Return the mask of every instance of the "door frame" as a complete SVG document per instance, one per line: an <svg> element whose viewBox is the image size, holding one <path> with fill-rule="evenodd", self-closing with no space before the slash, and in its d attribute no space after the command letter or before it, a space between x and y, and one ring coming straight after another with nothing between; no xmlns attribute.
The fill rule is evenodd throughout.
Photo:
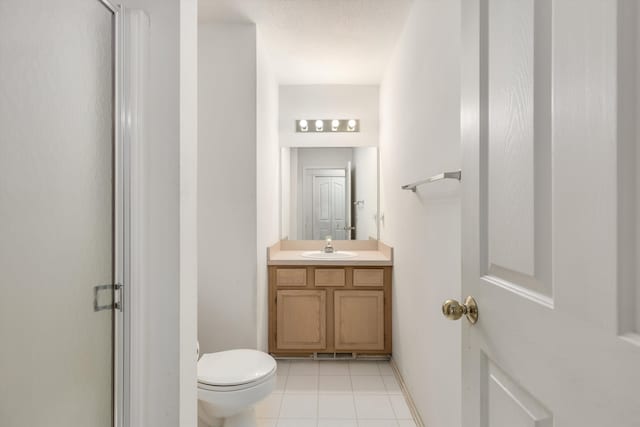
<svg viewBox="0 0 640 427"><path fill-rule="evenodd" d="M123 53L123 9L121 5L115 4L108 0L97 0L113 14L113 97L114 103L113 114L114 134L113 148L114 152L113 169L113 231L114 235L113 244L114 284L120 285L119 308L114 307L113 312L112 341L112 367L113 377L112 389L113 423L114 427L120 427L128 425L128 416L125 403L125 395L128 395L128 371L129 351L125 337L129 328L128 315L130 308L124 295L128 290L130 265L129 254L129 210L128 197L129 176L127 172L127 165L129 157L123 141L124 125L121 114L124 110L123 84L122 80L124 68ZM114 304L117 297L114 290Z"/></svg>
<svg viewBox="0 0 640 427"><path fill-rule="evenodd" d="M146 310L147 291L145 268L148 260L144 242L147 231L145 198L146 190L145 177L146 163L145 154L147 149L146 132L146 98L149 63L149 16L143 11L117 6L118 25L116 46L117 72L116 88L118 97L116 119L118 137L116 158L119 163L117 173L120 180L116 185L120 190L116 203L120 219L117 235L123 240L118 246L122 252L116 257L120 262L118 281L121 285L121 310L116 310L114 334L114 427L146 425L144 411L145 378L143 374L146 354L145 343L144 314Z"/></svg>
<svg viewBox="0 0 640 427"><path fill-rule="evenodd" d="M121 240L119 246L121 251L116 256L119 261L119 278L123 286L121 290L122 310L115 313L114 345L114 427L142 426L147 425L145 394L147 390L146 366L149 358L145 315L153 308L148 306L151 289L147 282L149 272L148 225L147 189L150 184L146 175L149 167L147 163L150 147L147 140L147 89L149 82L151 36L150 31L150 17L145 11L114 4L109 0L97 0L116 13L115 65L116 93L115 123L119 180L116 184L120 191L116 204L120 218L117 234ZM183 196L181 204L181 266L180 289L181 298L180 319L180 421L193 426L197 416L196 360L195 343L197 338L195 273L193 259L185 256L185 252L195 253L195 200L190 196ZM195 164L197 101L196 95L197 27L197 3L192 0L180 0L181 20L188 23L180 33L180 42L185 54L180 59L181 87L187 87L180 100L180 135L181 165L188 164L181 171L181 193L194 194L196 169ZM190 117L183 125L183 117Z"/></svg>
<svg viewBox="0 0 640 427"><path fill-rule="evenodd" d="M145 263L144 238L146 229L144 225L144 198L145 106L149 18L143 11L127 9L123 5L113 3L109 0L97 0L114 14L113 67L114 83L114 196L114 282L120 285L119 308L114 308L113 323L113 427L126 427L132 425L145 425L142 410L144 387L143 367L144 361L143 321L145 284L143 267Z"/></svg>

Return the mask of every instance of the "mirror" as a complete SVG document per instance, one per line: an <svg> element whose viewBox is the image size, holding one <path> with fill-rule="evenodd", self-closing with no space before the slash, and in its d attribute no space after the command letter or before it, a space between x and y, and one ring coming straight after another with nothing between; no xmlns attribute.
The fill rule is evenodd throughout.
<svg viewBox="0 0 640 427"><path fill-rule="evenodd" d="M329 236L336 240L359 240L378 239L378 147L334 147L306 148L284 147L281 152L281 238L292 240L322 240Z"/></svg>

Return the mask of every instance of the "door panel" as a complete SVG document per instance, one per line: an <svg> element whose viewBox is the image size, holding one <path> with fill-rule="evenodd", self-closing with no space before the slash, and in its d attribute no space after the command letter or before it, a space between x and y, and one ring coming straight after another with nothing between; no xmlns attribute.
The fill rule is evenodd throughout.
<svg viewBox="0 0 640 427"><path fill-rule="evenodd" d="M334 308L335 346L336 350L384 350L384 291L360 291L346 290L344 291L334 291Z"/></svg>
<svg viewBox="0 0 640 427"><path fill-rule="evenodd" d="M307 268L280 268L276 270L276 286L301 286L303 287L307 285Z"/></svg>
<svg viewBox="0 0 640 427"><path fill-rule="evenodd" d="M313 239L318 240L323 240L327 236L331 236L335 240L344 240L348 237L345 228L347 222L346 213L345 176L331 176L328 171L326 176L313 176L312 198L313 202L311 207L313 222Z"/></svg>
<svg viewBox="0 0 640 427"><path fill-rule="evenodd" d="M326 291L302 290L277 290L276 310L277 322L276 340L278 349L300 349L321 350L326 348Z"/></svg>
<svg viewBox="0 0 640 427"><path fill-rule="evenodd" d="M474 295L479 307L479 322L472 326L463 319L462 378L463 426L636 426L640 415L640 395L633 390L640 379L640 346L633 340L619 335L618 283L622 258L619 251L619 170L618 59L619 22L624 15L617 7L626 2L588 0L485 0L462 3L462 38L463 254L463 296Z"/></svg>
<svg viewBox="0 0 640 427"><path fill-rule="evenodd" d="M314 177L313 181L314 185L313 190L313 205L312 209L314 222L313 225L313 239L317 240L324 239L326 236L331 235L332 230L331 203L332 199L331 194L331 177Z"/></svg>
<svg viewBox="0 0 640 427"><path fill-rule="evenodd" d="M487 397L486 409L487 407L487 426L532 427L553 427L553 419L549 411L545 408L498 367L490 361L487 357L483 356L481 360L482 379L484 392Z"/></svg>
<svg viewBox="0 0 640 427"><path fill-rule="evenodd" d="M368 268L364 269L360 268L353 268L353 287L384 287L384 274L385 270L381 268Z"/></svg>
<svg viewBox="0 0 640 427"><path fill-rule="evenodd" d="M487 256L482 261L487 267L488 276L504 285L536 293L545 299L551 298L552 288L550 269L551 265L550 204L551 191L550 156L550 60L551 2L547 0L492 0L485 4L488 22L492 23L487 28L487 46L488 78L486 82L488 120L487 124L488 140L480 148L480 157L487 175L484 192L487 196L487 223L481 224L481 232L486 238L481 256Z"/></svg>
<svg viewBox="0 0 640 427"><path fill-rule="evenodd" d="M71 0L48 5L40 1L4 0L0 4L0 262L2 290L0 301L0 378L0 424L7 427L36 426L111 426L113 406L113 310L93 312L93 287L114 282L113 188L114 184L114 13L97 0Z"/></svg>
<svg viewBox="0 0 640 427"><path fill-rule="evenodd" d="M345 200L346 200L345 179L344 177L334 177L332 180L332 212L333 216L332 227L332 235L337 240L346 240L348 237L345 228L347 222Z"/></svg>
<svg viewBox="0 0 640 427"><path fill-rule="evenodd" d="M314 283L315 286L345 286L346 282L346 273L344 268L314 268L314 274L315 278Z"/></svg>
<svg viewBox="0 0 640 427"><path fill-rule="evenodd" d="M489 236L489 265L495 265L529 276L534 276L534 228L533 224L534 202L533 192L534 162L534 101L533 90L534 86L533 19L534 0L489 0L488 18L491 23L488 29L488 43L489 79L488 83L489 141L486 154L488 170Z"/></svg>

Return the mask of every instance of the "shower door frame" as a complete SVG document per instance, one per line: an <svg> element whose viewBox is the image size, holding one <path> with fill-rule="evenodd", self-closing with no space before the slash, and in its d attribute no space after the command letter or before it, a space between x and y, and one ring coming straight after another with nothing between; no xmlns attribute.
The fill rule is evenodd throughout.
<svg viewBox="0 0 640 427"><path fill-rule="evenodd" d="M123 142L124 128L124 120L122 113L125 109L123 103L123 74L124 69L123 52L123 7L108 0L97 0L113 14L112 68L113 76L113 162L113 225L114 285L119 286L117 299L114 291L114 300L112 334L112 403L114 427L129 426L129 408L126 404L129 394L129 346L125 337L129 336L129 325L130 313L127 298L130 273L130 215L129 192L129 154Z"/></svg>

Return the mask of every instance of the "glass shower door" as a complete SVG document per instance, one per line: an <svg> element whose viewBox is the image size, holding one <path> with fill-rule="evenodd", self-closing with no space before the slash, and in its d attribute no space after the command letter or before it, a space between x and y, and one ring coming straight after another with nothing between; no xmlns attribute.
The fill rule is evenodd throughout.
<svg viewBox="0 0 640 427"><path fill-rule="evenodd" d="M115 271L114 216L115 150L114 102L115 12L99 0L65 0L54 2L35 0L0 0L0 290L0 425L7 427L45 426L50 427L107 427L113 425L114 309L94 311L94 286L114 284ZM108 287L99 294L100 304L112 301L113 291Z"/></svg>

